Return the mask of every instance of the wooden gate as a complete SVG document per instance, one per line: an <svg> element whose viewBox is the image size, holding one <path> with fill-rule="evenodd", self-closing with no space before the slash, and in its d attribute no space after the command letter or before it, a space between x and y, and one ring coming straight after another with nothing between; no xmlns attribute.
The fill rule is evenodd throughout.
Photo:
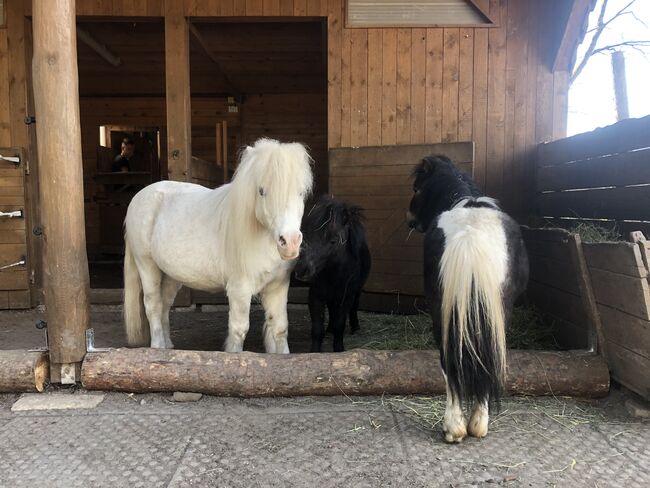
<svg viewBox="0 0 650 488"><path fill-rule="evenodd" d="M468 174L472 175L474 148L473 142L414 145L402 145L331 149L329 153L329 191L336 197L363 208L366 218L366 228L372 260L372 270L365 288L368 292L393 293L418 296L423 295L422 270L422 235L416 232L410 234L406 222L406 213L412 194L412 181L410 177L414 167L423 157L433 154L446 155Z"/></svg>
<svg viewBox="0 0 650 488"><path fill-rule="evenodd" d="M14 309L29 308L31 304L30 297L28 269L26 265L27 255L25 208L24 173L24 158L21 150L17 148L0 148L0 309Z"/></svg>

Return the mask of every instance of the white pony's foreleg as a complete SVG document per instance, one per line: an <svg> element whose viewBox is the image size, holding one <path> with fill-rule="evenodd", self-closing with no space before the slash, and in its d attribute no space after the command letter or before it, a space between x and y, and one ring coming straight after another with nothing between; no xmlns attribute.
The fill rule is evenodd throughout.
<svg viewBox="0 0 650 488"><path fill-rule="evenodd" d="M288 277L286 280L271 282L261 291L262 304L265 311L264 336L264 342L266 353L276 353L289 354L288 339L288 327L287 306L289 283Z"/></svg>
<svg viewBox="0 0 650 488"><path fill-rule="evenodd" d="M227 294L229 302L229 311L228 334L224 346L225 352L242 352L245 338L249 329L250 309L252 294L250 290L245 288L228 286L227 290Z"/></svg>
<svg viewBox="0 0 650 488"><path fill-rule="evenodd" d="M173 349L174 347L170 334L170 319L169 314L175 298L181 286L181 284L167 275L163 275L161 288L162 304L162 325L166 348Z"/></svg>
<svg viewBox="0 0 650 488"><path fill-rule="evenodd" d="M468 432L471 436L481 438L486 436L488 432L489 411L488 408L488 401L486 398L485 400L476 402L475 401L467 428Z"/></svg>
<svg viewBox="0 0 650 488"><path fill-rule="evenodd" d="M446 384L446 396L447 400L443 423L443 430L445 437L445 441L449 443L460 443L467 435L466 423L462 409L461 401L459 397L450 390L446 375L444 375Z"/></svg>
<svg viewBox="0 0 650 488"><path fill-rule="evenodd" d="M166 343L163 330L162 318L163 304L161 293L162 272L158 267L153 260L147 259L143 260L135 260L140 274L143 291L143 299L147 318L149 323L151 340L150 347L155 348L166 348Z"/></svg>

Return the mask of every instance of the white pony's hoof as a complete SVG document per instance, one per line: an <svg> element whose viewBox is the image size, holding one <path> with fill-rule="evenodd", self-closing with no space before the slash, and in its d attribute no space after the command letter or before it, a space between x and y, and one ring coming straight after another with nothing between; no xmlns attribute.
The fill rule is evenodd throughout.
<svg viewBox="0 0 650 488"><path fill-rule="evenodd" d="M467 435L467 429L465 423L465 419L461 416L456 418L450 419L445 419L443 426L444 438L447 443L458 443L462 442Z"/></svg>
<svg viewBox="0 0 650 488"><path fill-rule="evenodd" d="M160 341L159 341L152 339L151 342L150 346L151 348L160 349L166 349L166 344L164 340Z"/></svg>
<svg viewBox="0 0 650 488"><path fill-rule="evenodd" d="M486 436L488 432L488 427L489 415L487 410L484 406L480 405L475 405L472 412L467 428L469 435L474 436L472 437L482 438Z"/></svg>

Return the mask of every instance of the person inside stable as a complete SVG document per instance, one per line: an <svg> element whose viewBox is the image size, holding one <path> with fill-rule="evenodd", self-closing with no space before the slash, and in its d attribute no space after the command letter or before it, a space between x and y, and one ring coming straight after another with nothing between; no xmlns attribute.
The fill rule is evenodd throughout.
<svg viewBox="0 0 650 488"><path fill-rule="evenodd" d="M120 155L116 156L112 164L111 171L114 172L126 172L130 171L130 165L129 163L135 152L135 144L133 139L129 137L125 137L121 144L121 150Z"/></svg>

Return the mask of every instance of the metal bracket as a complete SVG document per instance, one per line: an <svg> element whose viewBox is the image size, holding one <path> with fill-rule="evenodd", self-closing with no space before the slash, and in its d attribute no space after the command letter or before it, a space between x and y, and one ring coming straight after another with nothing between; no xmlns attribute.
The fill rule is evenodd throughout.
<svg viewBox="0 0 650 488"><path fill-rule="evenodd" d="M22 218L24 217L22 209L17 210L8 212L4 212L0 211L0 217L5 218Z"/></svg>
<svg viewBox="0 0 650 488"><path fill-rule="evenodd" d="M86 350L88 353L93 352L107 352L113 348L95 348L94 343L94 329L90 328L85 330L86 338Z"/></svg>
<svg viewBox="0 0 650 488"><path fill-rule="evenodd" d="M36 119L35 116L27 116L24 118L24 122L26 125L30 125L36 123Z"/></svg>
<svg viewBox="0 0 650 488"><path fill-rule="evenodd" d="M36 328L44 331L44 341L45 345L44 347L31 349L28 351L33 352L45 352L49 351L49 346L47 330L47 322L43 320L38 320L35 324Z"/></svg>
<svg viewBox="0 0 650 488"><path fill-rule="evenodd" d="M0 155L0 160L3 160L12 163L17 167L20 165L21 161L20 155L12 156L5 156L1 154Z"/></svg>

